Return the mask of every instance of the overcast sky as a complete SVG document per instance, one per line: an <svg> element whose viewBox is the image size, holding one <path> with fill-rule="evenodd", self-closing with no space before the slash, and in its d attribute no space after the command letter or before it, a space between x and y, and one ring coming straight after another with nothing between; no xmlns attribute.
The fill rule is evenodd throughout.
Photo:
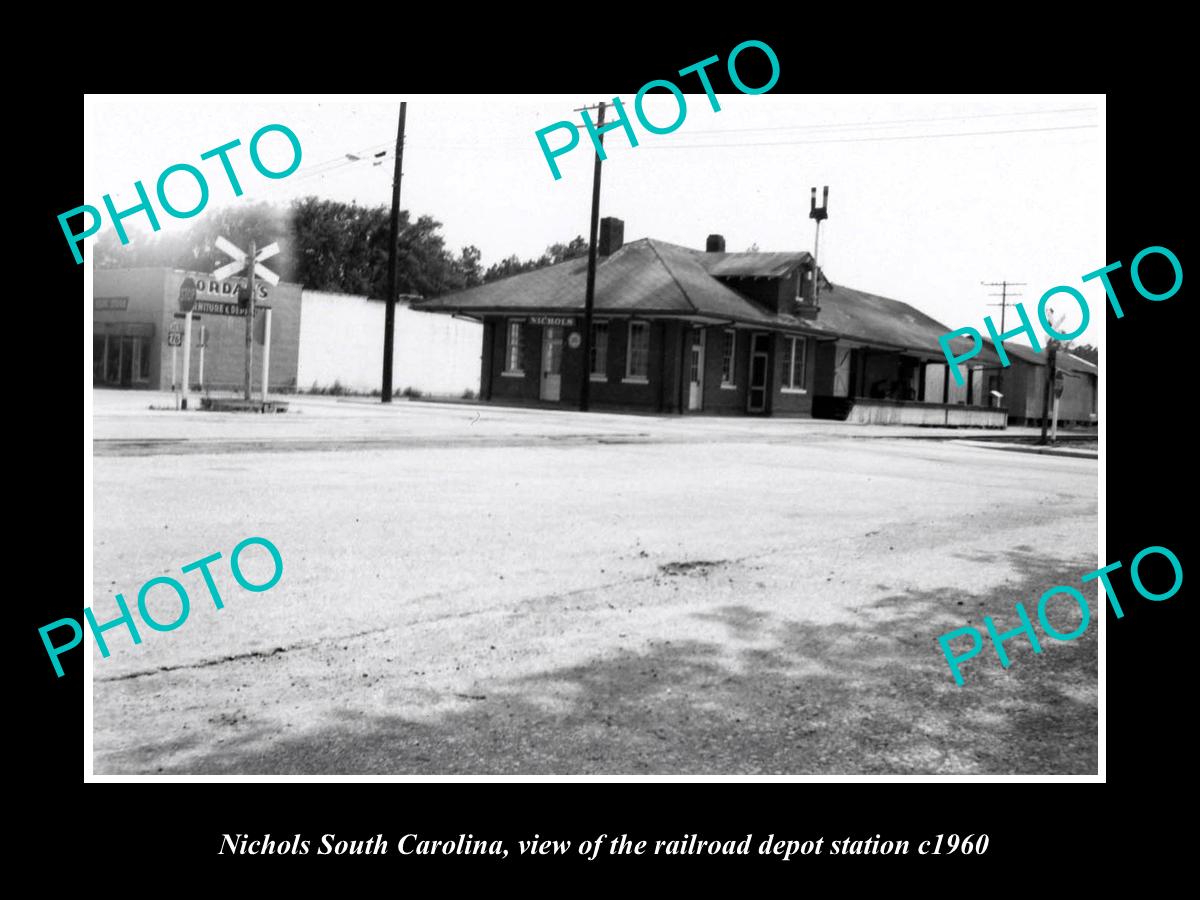
<svg viewBox="0 0 1200 900"><path fill-rule="evenodd" d="M1105 300L1097 281L1083 286L1079 277L1104 265L1104 101L1102 96L931 97L768 95L718 94L721 111L714 112L704 94L687 95L687 118L673 134L656 136L642 128L633 113L633 95L622 96L640 145L632 149L621 130L607 133L600 215L624 219L626 241L650 237L701 249L709 233L724 234L728 250L812 250L814 230L809 214L809 188L830 186L829 218L821 227L820 263L833 282L909 302L952 328L981 325L994 299L980 281L1018 281L1032 319L1041 293L1057 284L1075 286L1089 298L1093 322L1079 340L1101 345ZM525 258L588 230L593 159L586 133L573 151L559 158L562 180L554 180L533 133L557 120L579 120L573 109L603 97L547 96L412 97L355 98L89 97L85 109L85 196L79 200L101 208L108 192L119 210L137 203L132 183L140 178L152 197L159 173L174 163L189 162L204 171L211 190L209 207L263 200L284 204L306 194L364 204L389 204L399 100L408 99L402 207L438 219L449 247L479 246L486 266L513 253ZM304 160L294 175L273 182L257 174L246 148L254 131L271 122L285 124L300 137ZM237 138L243 143L230 155L245 193L235 198L217 160L200 161L200 153ZM272 133L260 144L265 164L282 169L291 158L286 138ZM649 95L645 107L650 122L667 125L678 115L673 97ZM181 209L192 206L199 195L187 175L172 175L168 197ZM1080 320L1074 304L1058 300L1069 328ZM191 221L159 214L164 228L186 227ZM561 130L548 138L555 147L566 138Z"/></svg>

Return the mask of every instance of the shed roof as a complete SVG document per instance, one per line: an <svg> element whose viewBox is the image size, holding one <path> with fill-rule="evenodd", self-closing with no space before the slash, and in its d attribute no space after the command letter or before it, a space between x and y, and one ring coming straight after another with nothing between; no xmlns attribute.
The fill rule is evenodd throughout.
<svg viewBox="0 0 1200 900"><path fill-rule="evenodd" d="M824 324L846 338L865 343L945 359L938 339L952 330L908 303L841 286L835 286L819 295L820 310L819 317ZM984 346L979 355L969 360L968 365L998 364L999 360L990 347ZM950 348L960 354L966 352L972 344L965 338L954 338Z"/></svg>
<svg viewBox="0 0 1200 900"><path fill-rule="evenodd" d="M704 252L700 257L701 264L710 275L721 277L782 277L798 266L811 260L811 255L807 251L787 252L770 252L748 251L746 252Z"/></svg>
<svg viewBox="0 0 1200 900"><path fill-rule="evenodd" d="M1033 351L1031 347L1020 344L1005 342L1004 347L1006 352L1010 359L1016 359L1029 364L1039 366L1048 366L1048 355L1045 347L1039 352ZM1066 350L1060 349L1057 355L1057 365L1067 371L1096 375L1099 368L1094 364L1075 355ZM990 350L994 352L993 342L988 338L984 338L985 345Z"/></svg>

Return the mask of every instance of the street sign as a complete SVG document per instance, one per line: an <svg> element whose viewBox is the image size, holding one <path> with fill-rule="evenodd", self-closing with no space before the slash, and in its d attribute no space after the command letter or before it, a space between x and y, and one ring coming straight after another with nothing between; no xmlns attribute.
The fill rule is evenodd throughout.
<svg viewBox="0 0 1200 900"><path fill-rule="evenodd" d="M231 257L234 261L214 271L211 275L215 283L243 270L246 274L246 285L238 290L236 308L244 311L243 315L246 320L245 347L244 400L250 402L252 390L253 330L256 302L255 294L256 279L273 286L278 285L280 279L276 274L262 265L263 261L280 253L280 246L275 242L258 249L255 241L251 241L249 254L220 235L215 239L215 247ZM262 382L263 402L267 400L271 312L270 308L264 305L263 324L263 369ZM206 309L202 311L230 315L237 315L232 310Z"/></svg>
<svg viewBox="0 0 1200 900"><path fill-rule="evenodd" d="M279 283L279 277L260 263L280 253L280 246L274 242L258 250L253 261L248 260L248 254L223 237L218 237L215 242L216 247L234 260L234 261L214 271L211 276L219 281L252 266L254 276L274 286Z"/></svg>
<svg viewBox="0 0 1200 900"><path fill-rule="evenodd" d="M247 309L237 303L230 303L215 301L197 300L194 308L197 312L201 312L206 314L239 317L243 317L247 315Z"/></svg>
<svg viewBox="0 0 1200 900"><path fill-rule="evenodd" d="M181 284L178 301L180 309L185 312L191 310L195 303L196 297L196 284L195 280L186 276Z"/></svg>
<svg viewBox="0 0 1200 900"><path fill-rule="evenodd" d="M174 330L168 332L167 337L168 338L167 345L170 347L175 347L182 346L183 342L183 331L172 331Z"/></svg>

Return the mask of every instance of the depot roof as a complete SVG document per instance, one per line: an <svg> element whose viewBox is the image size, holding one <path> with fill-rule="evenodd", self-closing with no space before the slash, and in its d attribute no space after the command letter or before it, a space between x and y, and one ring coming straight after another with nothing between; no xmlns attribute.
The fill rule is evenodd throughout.
<svg viewBox="0 0 1200 900"><path fill-rule="evenodd" d="M822 272L823 288L816 320L770 311L731 288L721 278L754 277L779 278L812 258L806 251L718 253L692 249L648 237L627 243L611 255L597 259L594 311L598 314L635 314L699 318L798 332L831 339L842 337L880 348L916 353L929 359L944 358L937 338L952 330L904 302L830 284ZM578 258L414 304L415 309L472 314L539 312L582 312L585 302L587 258ZM990 348L986 347L971 363L999 363ZM956 338L951 347L961 354L971 345L965 338Z"/></svg>
<svg viewBox="0 0 1200 900"><path fill-rule="evenodd" d="M1024 345L1006 342L1004 346L1006 352L1010 359L1016 359L1032 365L1043 366L1048 365L1048 354L1044 347L1041 352L1035 352L1029 347ZM1071 353L1067 350L1060 349L1057 354L1056 363L1058 367L1068 371L1096 375L1099 368L1094 364ZM985 337L985 346L990 351L994 351L993 342Z"/></svg>
<svg viewBox="0 0 1200 900"><path fill-rule="evenodd" d="M597 262L594 309L597 314L633 314L706 318L716 321L784 329L835 337L818 322L770 312L745 298L705 270L705 253L649 238L628 243ZM587 258L578 258L446 295L413 306L421 310L472 313L497 312L582 312L585 303Z"/></svg>

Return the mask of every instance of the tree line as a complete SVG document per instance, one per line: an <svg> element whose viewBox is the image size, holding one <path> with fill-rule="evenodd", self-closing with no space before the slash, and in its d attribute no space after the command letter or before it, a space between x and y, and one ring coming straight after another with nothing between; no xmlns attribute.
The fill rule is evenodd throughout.
<svg viewBox="0 0 1200 900"><path fill-rule="evenodd" d="M98 268L167 267L208 273L230 261L214 244L220 235L246 250L253 240L259 248L277 240L282 250L268 265L283 280L301 284L310 289L359 295L380 299L386 298L390 209L387 205L365 206L309 196L293 200L285 210L265 202L242 204L213 210L186 230L133 235L129 245L121 245L113 229L107 230L93 245ZM480 249L470 244L456 253L446 246L439 221L426 214L413 219L408 210L401 210L397 247L397 293L431 298L588 254L588 242L583 236L549 246L539 258L522 260L514 254L484 269Z"/></svg>

